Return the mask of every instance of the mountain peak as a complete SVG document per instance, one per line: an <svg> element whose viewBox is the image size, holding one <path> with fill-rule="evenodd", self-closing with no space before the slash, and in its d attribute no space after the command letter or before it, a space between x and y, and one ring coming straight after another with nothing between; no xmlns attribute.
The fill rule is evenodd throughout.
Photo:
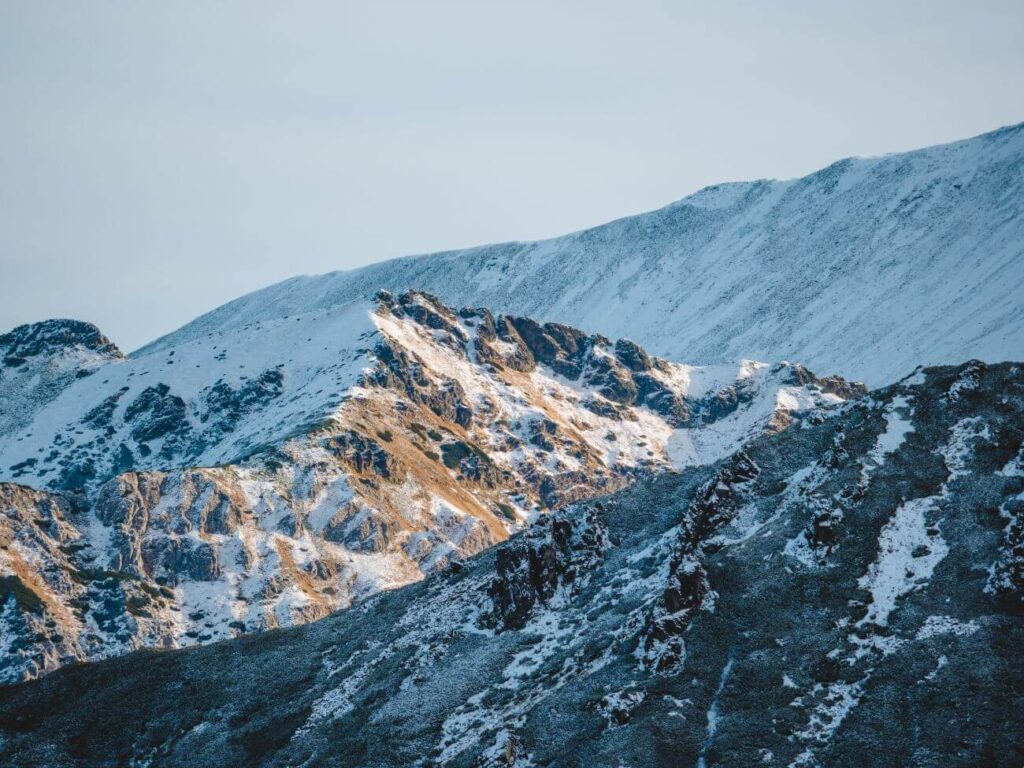
<svg viewBox="0 0 1024 768"><path fill-rule="evenodd" d="M0 352L8 365L19 365L29 358L59 353L74 349L98 353L113 359L123 357L121 351L93 324L83 321L71 319L50 319L44 321L18 326L8 333L0 335Z"/></svg>

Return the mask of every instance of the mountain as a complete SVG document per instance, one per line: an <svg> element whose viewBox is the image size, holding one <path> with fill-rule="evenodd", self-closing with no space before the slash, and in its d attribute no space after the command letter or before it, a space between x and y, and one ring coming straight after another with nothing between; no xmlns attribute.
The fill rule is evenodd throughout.
<svg viewBox="0 0 1024 768"><path fill-rule="evenodd" d="M9 766L212 765L492 766L567 765L823 765L1018 766L1024 759L1024 668L1019 662L1024 640L1024 373L1019 365L972 363L926 370L827 411L795 415L789 428L760 436L716 464L649 477L600 501L581 502L536 519L527 531L480 555L310 625L179 651L138 653L101 663L68 667L31 683L0 689L0 759Z"/></svg>
<svg viewBox="0 0 1024 768"><path fill-rule="evenodd" d="M0 683L17 681L77 660L102 659L140 647L177 647L310 621L385 589L406 584L504 540L543 512L620 489L640 477L718 461L765 431L782 431L795 416L817 413L865 390L836 378L818 378L799 365L747 363L696 368L652 357L637 345L523 317L494 315L486 309L452 310L430 295L411 291L259 323L125 358L91 326L58 321L18 329L4 337L0 387L21 395L0 403L0 552Z"/></svg>
<svg viewBox="0 0 1024 768"><path fill-rule="evenodd" d="M225 333L366 298L381 288L429 290L452 305L483 305L499 311L586 328L610 337L630 337L658 356L700 364L730 363L741 358L768 360L798 359L810 367L880 386L922 365L949 364L973 357L995 362L1024 356L1024 126L1018 125L955 143L884 157L843 160L801 179L722 184L704 189L665 208L552 240L503 244L385 262L354 271L292 279L230 302L144 349L152 354L213 332Z"/></svg>
<svg viewBox="0 0 1024 768"><path fill-rule="evenodd" d="M123 354L93 325L73 320L50 320L45 322L21 326L0 337L0 434L8 434L30 423L41 409L56 397L76 379L87 376L106 363L123 359Z"/></svg>

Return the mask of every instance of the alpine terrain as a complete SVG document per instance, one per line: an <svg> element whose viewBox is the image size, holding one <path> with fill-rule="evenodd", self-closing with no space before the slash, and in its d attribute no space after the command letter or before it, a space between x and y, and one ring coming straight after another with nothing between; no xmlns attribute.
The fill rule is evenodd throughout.
<svg viewBox="0 0 1024 768"><path fill-rule="evenodd" d="M822 414L817 411L713 464L649 478L599 501L578 503L538 518L524 534L411 586L379 595L314 624L176 652L148 652L63 670L0 693L0 757L10 766L218 765L350 766L713 765L1020 765L1024 757L1024 667L1019 663L1024 634L1024 372L1019 366L971 364L927 370Z"/></svg>
<svg viewBox="0 0 1024 768"><path fill-rule="evenodd" d="M316 619L381 589L402 585L506 538L542 512L618 489L640 476L719 460L761 432L783 430L793 414L827 407L863 390L837 378L817 378L799 365L754 363L698 368L652 358L632 341L610 341L572 328L477 310L453 311L426 294L406 293L256 326L125 359L94 327L54 320L0 336L0 384L16 394L2 403L6 429L0 436L0 565L4 570L0 625L0 681L15 682L74 660L101 658L143 646L176 647Z"/></svg>
<svg viewBox="0 0 1024 768"><path fill-rule="evenodd" d="M151 345L158 350L209 333L348 302L383 288L429 290L455 306L470 305L562 323L639 342L652 354L696 364L729 363L739 359L791 360L876 386L888 384L920 365L957 363L976 356L990 362L1024 359L1024 152L1024 123L970 139L902 154L843 160L799 180L732 183L709 187L664 208L552 240L484 246L470 250L407 258L317 277L298 277L226 304Z"/></svg>
<svg viewBox="0 0 1024 768"><path fill-rule="evenodd" d="M948 145L883 157L843 160L800 180L723 183L656 211L551 240L405 258L346 272L292 279L237 299L126 356L88 321L51 319L0 333L0 765L11 766L871 766L1023 765L1024 753L1024 123Z"/></svg>

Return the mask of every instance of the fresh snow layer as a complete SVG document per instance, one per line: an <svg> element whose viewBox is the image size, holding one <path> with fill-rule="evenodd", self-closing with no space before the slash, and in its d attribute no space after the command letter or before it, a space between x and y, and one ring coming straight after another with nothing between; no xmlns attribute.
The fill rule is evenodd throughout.
<svg viewBox="0 0 1024 768"><path fill-rule="evenodd" d="M700 364L727 362L740 359L799 360L814 369L881 386L924 364L957 363L972 357L992 361L1024 358L1024 132L1022 124L963 141L902 154L841 161L801 179L726 184L708 188L664 208L551 240L508 243L386 262L352 271L294 278L226 304L144 349L143 355L179 345L184 341L365 298L380 288L429 290L454 305L470 305L566 323L615 338L630 337L658 356Z"/></svg>

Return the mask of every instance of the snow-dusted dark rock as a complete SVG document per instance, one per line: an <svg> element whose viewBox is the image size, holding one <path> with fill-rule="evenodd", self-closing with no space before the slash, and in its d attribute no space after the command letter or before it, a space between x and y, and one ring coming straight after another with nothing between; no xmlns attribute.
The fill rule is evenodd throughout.
<svg viewBox="0 0 1024 768"><path fill-rule="evenodd" d="M50 320L18 327L0 337L0 435L28 425L41 409L77 380L87 376L104 364L122 359L122 353L94 325L76 320Z"/></svg>

